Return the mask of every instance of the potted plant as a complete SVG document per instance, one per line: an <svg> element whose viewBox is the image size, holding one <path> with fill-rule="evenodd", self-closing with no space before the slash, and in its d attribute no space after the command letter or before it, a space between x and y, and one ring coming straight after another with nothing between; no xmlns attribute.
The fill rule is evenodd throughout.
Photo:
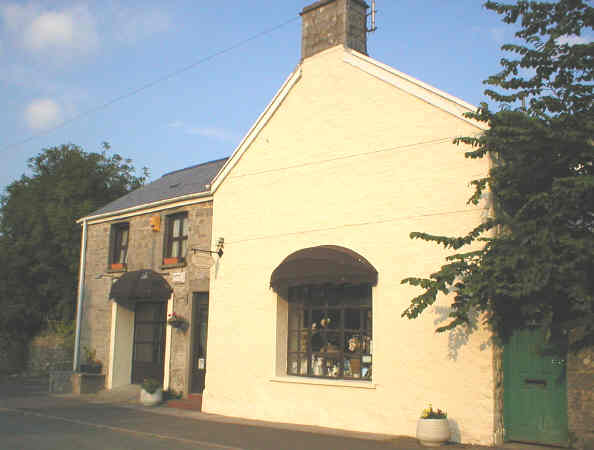
<svg viewBox="0 0 594 450"><path fill-rule="evenodd" d="M183 392L181 391L178 392L172 389L168 389L167 391L163 391L163 400L167 401L168 400L177 400L182 399L183 395Z"/></svg>
<svg viewBox="0 0 594 450"><path fill-rule="evenodd" d="M174 312L173 312L168 315L167 323L174 328L183 329L185 326L185 320Z"/></svg>
<svg viewBox="0 0 594 450"><path fill-rule="evenodd" d="M450 430L446 412L440 409L434 410L430 404L428 408L424 409L418 422L417 427L416 435L421 444L425 446L440 446L446 444L450 437Z"/></svg>
<svg viewBox="0 0 594 450"><path fill-rule="evenodd" d="M80 365L80 371L86 373L98 374L101 373L102 366L102 362L96 359L96 349L91 349L87 346L83 347L84 356L86 363Z"/></svg>
<svg viewBox="0 0 594 450"><path fill-rule="evenodd" d="M160 382L153 378L145 378L141 386L140 397L140 402L145 406L154 406L162 402L163 398L163 394L162 387Z"/></svg>

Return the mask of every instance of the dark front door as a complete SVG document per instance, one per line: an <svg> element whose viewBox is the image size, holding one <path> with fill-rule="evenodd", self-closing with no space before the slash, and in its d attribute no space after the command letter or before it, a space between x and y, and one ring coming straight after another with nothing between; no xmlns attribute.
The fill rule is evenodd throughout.
<svg viewBox="0 0 594 450"><path fill-rule="evenodd" d="M193 293L193 318L192 322L193 330L192 360L191 379L191 393L202 393L205 385L206 361L207 338L208 326L208 314L209 302L208 293Z"/></svg>
<svg viewBox="0 0 594 450"><path fill-rule="evenodd" d="M153 378L161 382L163 381L164 369L164 352L166 317L166 303L137 302L135 309L134 339L132 381L135 384L142 383L145 378Z"/></svg>
<svg viewBox="0 0 594 450"><path fill-rule="evenodd" d="M565 445L568 441L567 402L565 362L566 354L563 350L552 350L544 346L544 333L539 329L529 329L515 333L506 344L504 350L504 416L506 440Z"/></svg>

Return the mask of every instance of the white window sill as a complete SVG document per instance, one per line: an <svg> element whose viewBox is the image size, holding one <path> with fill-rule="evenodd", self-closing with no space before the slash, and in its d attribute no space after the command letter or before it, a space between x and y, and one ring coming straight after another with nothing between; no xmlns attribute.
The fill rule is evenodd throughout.
<svg viewBox="0 0 594 450"><path fill-rule="evenodd" d="M376 384L368 381L342 380L322 379L292 376L275 376L270 378L270 382L287 383L297 384L316 385L338 387L365 389L376 389Z"/></svg>

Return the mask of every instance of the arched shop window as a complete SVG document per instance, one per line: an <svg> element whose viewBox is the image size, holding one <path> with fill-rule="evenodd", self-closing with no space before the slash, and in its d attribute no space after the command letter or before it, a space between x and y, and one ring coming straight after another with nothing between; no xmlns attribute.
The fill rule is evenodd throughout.
<svg viewBox="0 0 594 450"><path fill-rule="evenodd" d="M289 288L289 295L287 371L289 375L339 379L372 380L372 312L371 285L311 286L297 286Z"/></svg>
<svg viewBox="0 0 594 450"><path fill-rule="evenodd" d="M328 245L303 249L289 255L272 273L270 284L272 288L288 300L287 375L336 379L371 380L373 363L372 318L372 286L377 284L378 272L365 258L353 251L342 247Z"/></svg>

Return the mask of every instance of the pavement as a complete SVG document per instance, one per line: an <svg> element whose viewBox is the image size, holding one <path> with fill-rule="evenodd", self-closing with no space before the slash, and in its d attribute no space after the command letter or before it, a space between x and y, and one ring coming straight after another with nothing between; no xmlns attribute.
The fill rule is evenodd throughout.
<svg viewBox="0 0 594 450"><path fill-rule="evenodd" d="M139 386L132 385L93 394L76 395L72 394L47 394L47 377L20 377L0 380L0 449L41 449L94 448L127 449L142 448L146 450L163 448L174 449L235 449L280 450L306 449L311 450L377 450L412 449L423 448L414 437L353 432L319 427L267 422L223 416L161 406L147 408L138 403ZM544 450L548 447L510 443L498 447L489 447L450 443L445 448L462 449ZM34 431L20 434L11 433L15 429ZM77 441L77 446L68 446Z"/></svg>

